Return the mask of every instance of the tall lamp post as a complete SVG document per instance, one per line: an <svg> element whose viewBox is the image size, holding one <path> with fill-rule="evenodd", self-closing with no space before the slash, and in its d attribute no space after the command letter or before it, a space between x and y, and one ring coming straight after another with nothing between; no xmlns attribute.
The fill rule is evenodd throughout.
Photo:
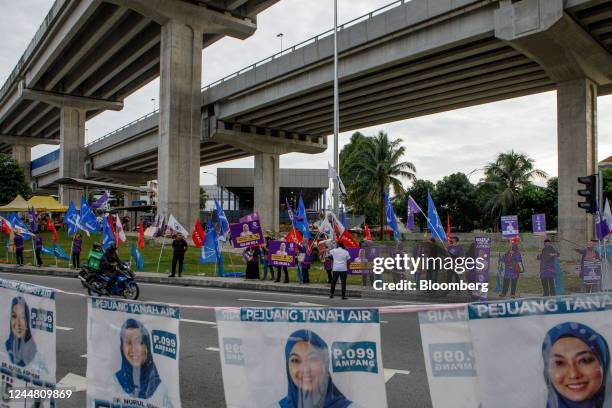
<svg viewBox="0 0 612 408"><path fill-rule="evenodd" d="M283 48L283 38L284 34L282 32L278 34L277 33L277 38L280 38L280 51L282 54Z"/></svg>
<svg viewBox="0 0 612 408"><path fill-rule="evenodd" d="M338 179L334 180L333 198L334 197L333 203L334 213L338 215L339 203L339 179L340 175L339 166L338 145L339 131L339 106L338 83L338 59L337 36L337 0L334 0L334 91L334 115L333 122L334 144L334 166Z"/></svg>

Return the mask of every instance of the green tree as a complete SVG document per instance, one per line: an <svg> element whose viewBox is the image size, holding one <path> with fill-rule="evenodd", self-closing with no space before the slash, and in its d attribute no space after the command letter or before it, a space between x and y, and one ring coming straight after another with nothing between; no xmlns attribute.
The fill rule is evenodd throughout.
<svg viewBox="0 0 612 408"><path fill-rule="evenodd" d="M25 178L25 174L23 169L10 155L0 154L0 180L2 180L2 186L0 189L0 203L3 205L8 203L14 199L19 194L28 199L32 193L31 189Z"/></svg>
<svg viewBox="0 0 612 408"><path fill-rule="evenodd" d="M548 203L547 189L530 183L523 186L519 191L517 197L516 209L515 211L519 221L519 227L521 231L530 231L532 228L532 214L545 213L546 207ZM546 218L550 221L548 217Z"/></svg>
<svg viewBox="0 0 612 408"><path fill-rule="evenodd" d="M366 215L366 223L374 223L378 215L377 205L362 194L358 186L357 174L351 168L358 165L358 155L359 151L363 150L367 144L371 143L371 138L365 136L359 132L355 132L351 137L350 142L345 145L341 150L339 155L340 175L348 193L343 197L345 203L350 210L357 213Z"/></svg>
<svg viewBox="0 0 612 408"><path fill-rule="evenodd" d="M606 198L610 201L612 201L612 168L604 168L602 171L603 185L602 187L604 200Z"/></svg>
<svg viewBox="0 0 612 408"><path fill-rule="evenodd" d="M380 131L376 137L372 137L370 143L364 143L355 154L355 158L346 170L355 175L355 192L379 204L379 210L380 240L384 238L383 227L385 223L385 216L384 193L388 193L391 187L397 196L404 192L401 179L414 180L416 168L411 162L403 161L403 157L405 153L405 147L401 146L402 139L390 140L385 132Z"/></svg>
<svg viewBox="0 0 612 408"><path fill-rule="evenodd" d="M491 219L495 220L501 215L508 214L515 210L519 190L530 183L533 178L544 178L548 175L542 170L534 168L534 160L524 154L523 155L512 150L506 153L500 153L496 160L485 166L485 177L481 185L487 192L491 193L485 206L487 212Z"/></svg>
<svg viewBox="0 0 612 408"><path fill-rule="evenodd" d="M452 225L461 231L471 231L478 224L481 217L481 213L476 201L477 196L475 187L464 173L454 173L437 182L434 196L436 203L440 204L443 208L439 212L441 217L444 217L443 213L449 212Z"/></svg>

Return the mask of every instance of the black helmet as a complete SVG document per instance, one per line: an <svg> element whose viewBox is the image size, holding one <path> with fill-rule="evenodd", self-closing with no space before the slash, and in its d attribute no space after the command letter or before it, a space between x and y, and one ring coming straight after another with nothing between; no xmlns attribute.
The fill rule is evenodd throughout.
<svg viewBox="0 0 612 408"><path fill-rule="evenodd" d="M100 243L96 242L97 243L93 243L92 248L96 251L101 251L102 249L102 245Z"/></svg>

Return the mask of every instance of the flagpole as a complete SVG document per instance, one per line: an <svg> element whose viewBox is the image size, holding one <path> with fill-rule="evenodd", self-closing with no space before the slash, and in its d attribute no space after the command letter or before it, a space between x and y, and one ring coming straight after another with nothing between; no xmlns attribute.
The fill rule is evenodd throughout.
<svg viewBox="0 0 612 408"><path fill-rule="evenodd" d="M165 234L164 232L162 244L158 261L157 268L157 274L159 271L159 269L162 255L165 243Z"/></svg>
<svg viewBox="0 0 612 408"><path fill-rule="evenodd" d="M337 213L339 205L339 180L340 176L339 165L338 147L339 129L339 101L338 78L338 59L337 36L337 0L334 0L334 55L334 78L333 101L334 106L333 113L333 123L334 145L334 167L338 177L338 179L334 181L334 188L333 192L334 196L334 201L333 205L335 214Z"/></svg>
<svg viewBox="0 0 612 408"><path fill-rule="evenodd" d="M412 202L416 205L420 212L426 219L429 225L433 227L433 224L422 209L414 199L412 199ZM432 236L433 235L442 243L446 242L440 238L435 232L435 228L431 228L432 232Z"/></svg>
<svg viewBox="0 0 612 408"><path fill-rule="evenodd" d="M72 237L72 240L70 246L70 259L68 263L68 267L70 268L72 260L73 249L73 245L74 237Z"/></svg>

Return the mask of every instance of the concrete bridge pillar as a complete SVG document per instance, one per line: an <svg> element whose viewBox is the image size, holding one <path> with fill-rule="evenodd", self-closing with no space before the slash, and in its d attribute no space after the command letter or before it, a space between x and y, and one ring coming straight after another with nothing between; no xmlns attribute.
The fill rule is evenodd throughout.
<svg viewBox="0 0 612 408"><path fill-rule="evenodd" d="M158 213L167 217L171 214L187 228L191 228L199 214L200 139L201 135L201 56L203 33L175 20L170 20L162 26L161 43L159 140L158 157L158 186L157 207Z"/></svg>
<svg viewBox="0 0 612 408"><path fill-rule="evenodd" d="M71 177L72 178L85 178L84 171L85 147L85 127L86 111L84 110L72 107L62 107L60 114L60 146L59 169L59 178ZM78 206L83 192L82 188L66 185L59 185L59 192L60 202L64 205L69 205L71 199Z"/></svg>
<svg viewBox="0 0 612 408"><path fill-rule="evenodd" d="M577 177L593 174L597 171L597 85L589 79L581 78L557 83L558 155L558 175L559 179L558 194L558 226L561 255L563 259L575 259L574 246L569 241L585 246L587 240L594 238L594 226L593 217L577 206L579 199L576 191L582 187L577 181Z"/></svg>
<svg viewBox="0 0 612 408"><path fill-rule="evenodd" d="M265 230L279 231L279 212L280 190L280 177L279 154L263 153L258 153L253 157L255 158L254 175L254 210L258 211L262 227Z"/></svg>
<svg viewBox="0 0 612 408"><path fill-rule="evenodd" d="M28 145L12 145L12 158L24 169L25 179L28 184L31 180L31 147Z"/></svg>

